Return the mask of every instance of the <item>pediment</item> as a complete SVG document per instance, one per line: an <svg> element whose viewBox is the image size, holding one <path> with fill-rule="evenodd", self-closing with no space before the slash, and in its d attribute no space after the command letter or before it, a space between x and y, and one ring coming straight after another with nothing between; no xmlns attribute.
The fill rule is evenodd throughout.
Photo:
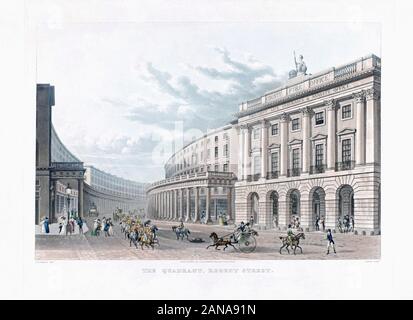
<svg viewBox="0 0 413 320"><path fill-rule="evenodd" d="M251 153L261 152L261 148L257 147L255 147L251 149Z"/></svg>
<svg viewBox="0 0 413 320"><path fill-rule="evenodd" d="M287 144L290 145L302 144L302 140L298 139L294 139Z"/></svg>
<svg viewBox="0 0 413 320"><path fill-rule="evenodd" d="M322 134L319 134L315 135L315 136L310 139L312 140L318 140L327 139L327 135Z"/></svg>
<svg viewBox="0 0 413 320"><path fill-rule="evenodd" d="M346 128L338 132L337 133L338 136L351 134L355 134L356 130L357 129L352 129Z"/></svg>
<svg viewBox="0 0 413 320"><path fill-rule="evenodd" d="M271 149L280 148L280 144L273 143L267 147L269 148L267 149Z"/></svg>

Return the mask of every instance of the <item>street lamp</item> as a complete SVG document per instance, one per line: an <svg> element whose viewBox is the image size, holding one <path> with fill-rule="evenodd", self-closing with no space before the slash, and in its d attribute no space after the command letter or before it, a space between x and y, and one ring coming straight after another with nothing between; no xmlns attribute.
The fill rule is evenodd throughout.
<svg viewBox="0 0 413 320"><path fill-rule="evenodd" d="M70 200L70 196L72 191L70 187L70 186L69 182L66 188L67 202L67 223L69 223L69 212ZM66 231L67 233L67 228Z"/></svg>

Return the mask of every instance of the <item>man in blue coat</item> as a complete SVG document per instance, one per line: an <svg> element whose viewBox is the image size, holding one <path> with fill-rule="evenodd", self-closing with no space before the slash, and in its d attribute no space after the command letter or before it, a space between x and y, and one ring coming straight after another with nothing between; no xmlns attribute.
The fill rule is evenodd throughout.
<svg viewBox="0 0 413 320"><path fill-rule="evenodd" d="M328 242L327 247L327 255L329 254L330 248L331 247L333 248L335 255L336 253L335 244L331 231L331 229L328 229L327 232L327 238Z"/></svg>

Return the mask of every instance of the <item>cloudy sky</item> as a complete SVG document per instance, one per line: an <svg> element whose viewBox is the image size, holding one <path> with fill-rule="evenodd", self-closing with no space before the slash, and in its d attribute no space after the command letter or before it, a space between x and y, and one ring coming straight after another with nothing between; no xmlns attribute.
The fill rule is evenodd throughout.
<svg viewBox="0 0 413 320"><path fill-rule="evenodd" d="M178 148L183 142L211 129L225 124L231 120L240 102L254 98L281 84L289 71L294 67L292 51L303 54L309 73L315 73L323 69L342 64L370 53L380 54L380 26L376 24L344 23L181 23L86 23L68 24L56 23L52 21L37 28L37 82L54 84L56 92L56 104L53 108L53 121L60 138L71 151L85 162L116 175L137 181L148 182L163 178L163 164L172 152L172 140Z"/></svg>

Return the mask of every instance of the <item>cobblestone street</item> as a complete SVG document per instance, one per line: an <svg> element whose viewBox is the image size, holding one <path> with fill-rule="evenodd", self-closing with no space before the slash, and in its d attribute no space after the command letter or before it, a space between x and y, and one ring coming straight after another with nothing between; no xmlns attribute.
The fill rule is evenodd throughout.
<svg viewBox="0 0 413 320"><path fill-rule="evenodd" d="M229 247L226 251L216 250L212 247L206 250L206 246L210 244L209 234L214 231L220 236L226 235L233 230L231 226L206 225L194 224L185 224L191 231L190 238L202 238L205 243L192 243L186 240L177 240L171 228L177 222L153 221L159 228L158 235L160 246L155 246L154 250L146 248L142 250L129 246L129 242L120 231L119 225L115 224L115 236L109 238L102 235L98 237L91 236L89 232L84 235L62 236L36 236L36 260L131 260L135 259L188 260L238 260L242 259L253 260L308 259L380 259L380 236L367 236L347 234L335 234L337 254L326 255L326 245L325 234L318 232L306 233L306 239L302 241L303 254L300 254L298 249L295 256L284 251L280 255L279 250L281 244L279 236L286 233L272 230L266 230L258 231L257 248L253 253L243 253Z"/></svg>

